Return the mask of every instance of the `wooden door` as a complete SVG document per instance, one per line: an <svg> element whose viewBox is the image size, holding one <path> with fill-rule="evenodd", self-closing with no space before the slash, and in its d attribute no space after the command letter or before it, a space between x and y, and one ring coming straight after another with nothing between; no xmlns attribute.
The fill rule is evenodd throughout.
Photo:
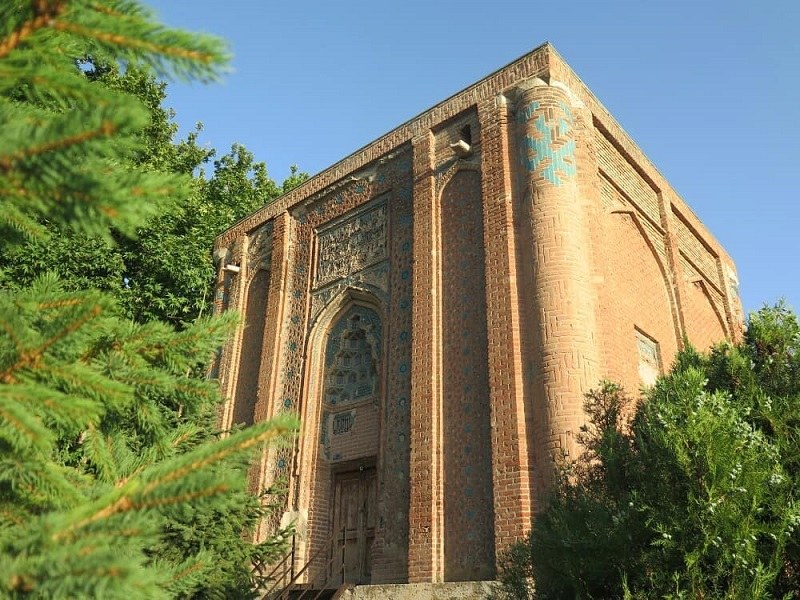
<svg viewBox="0 0 800 600"><path fill-rule="evenodd" d="M338 579L348 583L369 583L371 576L371 547L373 542L377 515L377 488L376 471L374 467L363 467L358 470L343 472L334 474L333 530L335 542L333 547L332 576L339 572Z"/></svg>

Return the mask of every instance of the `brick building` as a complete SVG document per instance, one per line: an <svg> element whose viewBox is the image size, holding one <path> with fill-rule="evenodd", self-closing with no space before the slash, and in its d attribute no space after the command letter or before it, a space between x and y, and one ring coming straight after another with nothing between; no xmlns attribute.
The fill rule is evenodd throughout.
<svg viewBox="0 0 800 600"><path fill-rule="evenodd" d="M216 240L218 310L239 309L247 323L222 353L218 374L228 402L223 411L223 425L256 422L287 411L299 415L303 428L293 447L267 451L254 471L254 483L264 487L279 477L290 482L283 519L298 525L297 565L345 546L348 577L363 582L431 582L494 579L497 553L531 529L532 516L551 475L554 455L574 452L574 435L583 421L582 395L607 377L633 391L651 382L669 363L686 338L700 348L738 334L742 320L734 266L729 256L554 49L546 44L379 138L233 226ZM312 566L313 577L320 577L324 566Z"/></svg>

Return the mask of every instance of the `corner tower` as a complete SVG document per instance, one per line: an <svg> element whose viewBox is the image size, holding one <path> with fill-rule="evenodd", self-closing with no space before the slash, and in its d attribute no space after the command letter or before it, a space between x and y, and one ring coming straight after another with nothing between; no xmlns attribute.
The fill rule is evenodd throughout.
<svg viewBox="0 0 800 600"><path fill-rule="evenodd" d="M739 335L742 320L733 261L553 48L547 43L365 146L219 235L214 248L218 263L217 310L242 310L246 323L223 351L216 370L228 401L221 414L222 427L255 422L288 411L300 417L303 427L293 446L266 451L253 469L252 487L262 489L280 478L289 483L280 514L256 533L261 537L281 522L296 524L294 568L309 583L432 583L494 579L498 553L527 533L558 458L576 453L575 436L584 420L582 396L602 378L614 379L634 391L666 369L685 337L700 347Z"/></svg>

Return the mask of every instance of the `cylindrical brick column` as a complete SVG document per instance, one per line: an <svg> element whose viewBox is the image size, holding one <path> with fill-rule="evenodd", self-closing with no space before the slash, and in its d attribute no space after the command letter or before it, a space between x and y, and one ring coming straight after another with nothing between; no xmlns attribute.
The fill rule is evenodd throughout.
<svg viewBox="0 0 800 600"><path fill-rule="evenodd" d="M546 488L551 480L555 460L563 453L576 457L575 436L584 420L583 395L599 381L599 365L596 335L595 302L591 277L590 235L585 203L581 202L578 187L578 177L596 177L596 172L583 172L576 160L576 145L580 142L581 124L591 124L591 119L579 114L583 109L564 86L534 78L519 88L516 116L517 137L520 161L520 182L531 230L532 290L535 344L531 344L534 354L534 424L533 439L539 447L536 453L539 488Z"/></svg>

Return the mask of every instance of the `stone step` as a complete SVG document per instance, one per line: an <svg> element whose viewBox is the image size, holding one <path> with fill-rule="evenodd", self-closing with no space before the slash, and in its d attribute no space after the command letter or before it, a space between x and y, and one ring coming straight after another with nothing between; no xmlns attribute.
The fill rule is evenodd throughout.
<svg viewBox="0 0 800 600"><path fill-rule="evenodd" d="M495 582L480 581L476 582L417 583L411 584L394 584L360 585L348 590L343 591L340 597L344 600L486 600Z"/></svg>

